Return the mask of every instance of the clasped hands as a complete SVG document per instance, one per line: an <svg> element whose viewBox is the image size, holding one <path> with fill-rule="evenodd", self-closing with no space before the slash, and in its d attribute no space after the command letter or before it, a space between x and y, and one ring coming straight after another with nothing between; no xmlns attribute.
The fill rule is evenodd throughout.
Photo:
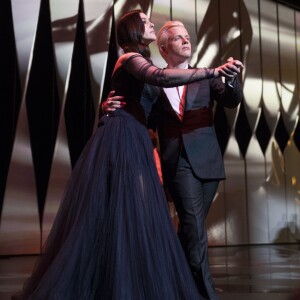
<svg viewBox="0 0 300 300"><path fill-rule="evenodd" d="M234 81L237 75L240 73L242 67L243 69L244 67L244 66L242 62L231 57L229 58L228 58L226 63L219 67L215 68L215 74L214 72L215 77L219 77L223 76L226 78L226 82L231 85Z"/></svg>

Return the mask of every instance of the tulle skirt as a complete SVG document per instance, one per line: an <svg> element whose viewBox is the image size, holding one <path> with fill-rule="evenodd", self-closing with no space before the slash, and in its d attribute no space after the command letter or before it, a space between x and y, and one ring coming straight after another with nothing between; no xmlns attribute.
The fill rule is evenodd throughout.
<svg viewBox="0 0 300 300"><path fill-rule="evenodd" d="M67 299L73 300L77 299L132 300L148 299L152 300L201 299L199 295L188 265L170 218L167 201L156 170L153 158L152 145L146 128L124 110L119 110L112 116L102 116L101 124L84 149L72 173L50 234L41 257L30 279L25 283L22 299L46 300Z"/></svg>

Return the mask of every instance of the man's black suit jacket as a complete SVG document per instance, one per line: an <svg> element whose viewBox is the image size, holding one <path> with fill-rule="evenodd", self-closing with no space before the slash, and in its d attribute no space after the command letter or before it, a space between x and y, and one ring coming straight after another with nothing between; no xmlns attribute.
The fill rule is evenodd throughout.
<svg viewBox="0 0 300 300"><path fill-rule="evenodd" d="M189 161L195 174L200 178L205 179L224 179L225 175L223 159L215 131L213 125L213 109L214 101L217 101L219 105L230 108L236 107L241 101L243 96L241 84L237 78L234 82L233 87L229 86L227 83L223 83L221 78L214 78L212 79L207 79L187 85L186 99L183 119L181 121L172 107L163 89L159 89L158 97L151 114L154 118L159 138L160 152L163 176L166 184L173 176L176 169L179 156L184 146Z"/></svg>

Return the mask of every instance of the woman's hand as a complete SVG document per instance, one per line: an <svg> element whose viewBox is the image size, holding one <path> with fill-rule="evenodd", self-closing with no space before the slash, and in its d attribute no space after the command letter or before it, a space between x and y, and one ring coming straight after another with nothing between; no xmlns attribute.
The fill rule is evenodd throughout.
<svg viewBox="0 0 300 300"><path fill-rule="evenodd" d="M107 98L101 105L102 110L104 114L109 114L109 113L114 111L118 108L123 108L126 104L126 102L122 101L125 98L122 96L114 96L115 92L116 91L110 91L110 92Z"/></svg>

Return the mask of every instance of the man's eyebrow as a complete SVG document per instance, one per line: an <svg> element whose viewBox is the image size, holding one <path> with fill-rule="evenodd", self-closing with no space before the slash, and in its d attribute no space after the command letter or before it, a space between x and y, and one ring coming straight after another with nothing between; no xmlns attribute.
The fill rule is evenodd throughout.
<svg viewBox="0 0 300 300"><path fill-rule="evenodd" d="M190 38L190 36L189 35L185 35L177 34L179 35L175 35L173 38L181 37Z"/></svg>

